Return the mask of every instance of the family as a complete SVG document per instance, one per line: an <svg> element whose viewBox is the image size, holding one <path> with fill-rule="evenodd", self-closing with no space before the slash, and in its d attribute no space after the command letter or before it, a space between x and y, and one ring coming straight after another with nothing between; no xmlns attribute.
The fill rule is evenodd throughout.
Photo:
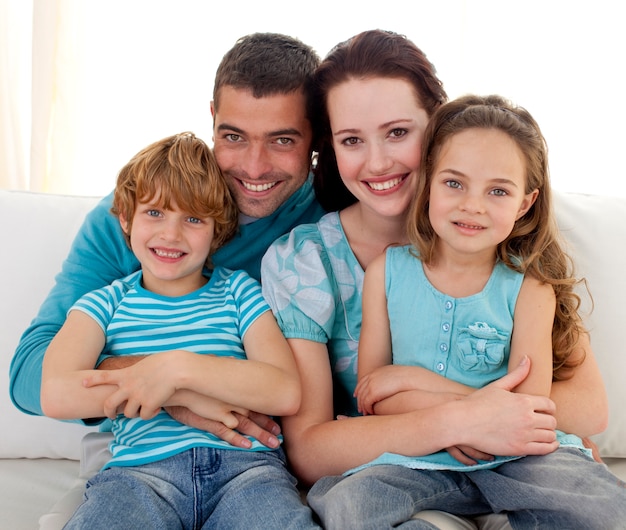
<svg viewBox="0 0 626 530"><path fill-rule="evenodd" d="M545 141L535 120L522 108L498 96L466 96L451 102L427 57L406 36L372 29L337 45L321 62L313 49L290 36L262 32L242 37L225 55L216 73L212 102L213 148L187 131L161 140L138 152L120 172L115 190L87 216L50 294L18 345L11 367L11 395L16 406L29 413L99 424L108 416L113 436L110 461L87 484L84 499L65 528L478 528L618 528L626 519L626 486L593 456L586 438L606 428L606 397L590 342L577 311L576 281L554 224Z"/></svg>

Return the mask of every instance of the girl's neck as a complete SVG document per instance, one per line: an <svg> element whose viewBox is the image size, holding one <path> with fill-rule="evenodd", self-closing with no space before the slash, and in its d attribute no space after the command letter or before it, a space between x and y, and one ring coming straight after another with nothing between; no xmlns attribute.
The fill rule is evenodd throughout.
<svg viewBox="0 0 626 530"><path fill-rule="evenodd" d="M343 229L351 249L364 270L374 258L380 254L389 246L395 244L407 244L404 215L391 217L378 214L365 208L362 204L357 202L341 211L340 216Z"/></svg>
<svg viewBox="0 0 626 530"><path fill-rule="evenodd" d="M435 258L432 263L424 265L424 271L431 284L439 291L456 298L461 298L473 295L482 291L490 278L494 268L496 260L495 252L487 252L474 255L460 254L444 250L440 243L435 250Z"/></svg>

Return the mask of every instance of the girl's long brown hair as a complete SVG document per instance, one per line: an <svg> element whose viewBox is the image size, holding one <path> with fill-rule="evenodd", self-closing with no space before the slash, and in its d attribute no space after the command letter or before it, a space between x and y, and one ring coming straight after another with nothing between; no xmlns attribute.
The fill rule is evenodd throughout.
<svg viewBox="0 0 626 530"><path fill-rule="evenodd" d="M526 171L526 194L538 188L539 194L531 209L516 222L512 232L497 248L497 258L512 269L525 274L530 274L553 287L556 297L556 307L552 336L553 358L553 376L555 380L571 378L571 369L583 363L584 355L572 358L580 333L587 333L578 312L581 300L573 290L578 283L586 284L585 279L575 279L573 272L573 262L564 250L554 216L549 175L547 146L538 124L525 109L495 95L485 97L468 95L441 106L433 115L425 132L418 188L407 219L407 231L410 242L417 250L418 255L425 263L433 263L436 259L434 252L437 237L429 220L429 193L434 170L443 146L454 134L473 128L501 130L517 143L525 161Z"/></svg>

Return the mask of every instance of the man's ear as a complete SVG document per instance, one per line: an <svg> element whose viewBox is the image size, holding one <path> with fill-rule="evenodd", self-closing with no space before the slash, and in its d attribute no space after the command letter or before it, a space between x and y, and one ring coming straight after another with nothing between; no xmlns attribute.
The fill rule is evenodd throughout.
<svg viewBox="0 0 626 530"><path fill-rule="evenodd" d="M521 219L530 209L535 202L539 194L539 189L535 189L530 193L526 195L521 205L515 220Z"/></svg>
<svg viewBox="0 0 626 530"><path fill-rule="evenodd" d="M210 102L210 109L211 115L214 120L215 117L215 107L214 102L212 99Z"/></svg>

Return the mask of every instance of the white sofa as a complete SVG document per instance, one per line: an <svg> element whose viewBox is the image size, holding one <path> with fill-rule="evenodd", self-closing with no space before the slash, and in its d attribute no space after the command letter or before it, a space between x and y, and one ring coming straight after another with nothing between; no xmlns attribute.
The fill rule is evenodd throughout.
<svg viewBox="0 0 626 530"><path fill-rule="evenodd" d="M11 530L31 530L37 528L41 515L47 527L54 527L55 513L63 512L65 506L78 503L84 483L80 470L81 438L95 429L23 414L10 403L8 391L8 369L16 344L50 288L86 212L96 204L98 198L60 196L0 190L0 217L2 256L0 268L0 370L4 375L0 384L0 415L3 425L0 441L0 528ZM596 308L586 321L592 332L592 343L606 383L610 404L609 428L594 439L607 463L616 474L626 481L626 349L621 337L621 327L626 325L626 199L561 193L556 196L559 225L569 242L580 274L587 277Z"/></svg>

